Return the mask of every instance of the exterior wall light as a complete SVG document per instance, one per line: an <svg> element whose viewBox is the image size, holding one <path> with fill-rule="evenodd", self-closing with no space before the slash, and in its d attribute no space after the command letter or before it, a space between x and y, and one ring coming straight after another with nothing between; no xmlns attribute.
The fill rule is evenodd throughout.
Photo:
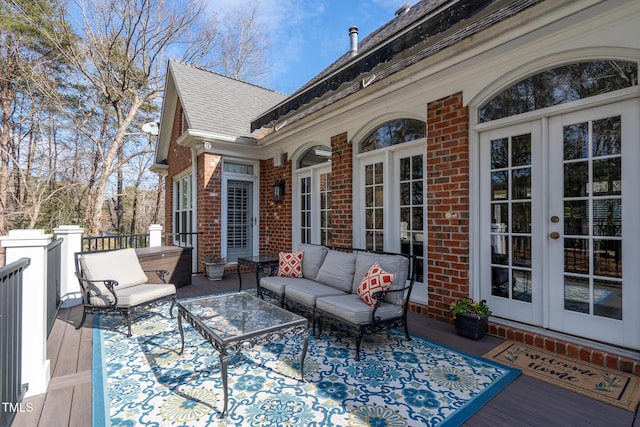
<svg viewBox="0 0 640 427"><path fill-rule="evenodd" d="M280 181L276 181L273 185L272 192L272 198L273 202L280 203L284 200L285 186L285 181L283 180L278 180Z"/></svg>

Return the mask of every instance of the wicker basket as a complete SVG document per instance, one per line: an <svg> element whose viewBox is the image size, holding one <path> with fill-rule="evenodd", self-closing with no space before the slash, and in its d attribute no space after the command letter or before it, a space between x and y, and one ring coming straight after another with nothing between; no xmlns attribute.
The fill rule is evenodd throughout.
<svg viewBox="0 0 640 427"><path fill-rule="evenodd" d="M457 314L455 320L455 326L458 335L470 338L477 340L484 336L487 331L488 325L488 315L478 315L461 313L463 314Z"/></svg>

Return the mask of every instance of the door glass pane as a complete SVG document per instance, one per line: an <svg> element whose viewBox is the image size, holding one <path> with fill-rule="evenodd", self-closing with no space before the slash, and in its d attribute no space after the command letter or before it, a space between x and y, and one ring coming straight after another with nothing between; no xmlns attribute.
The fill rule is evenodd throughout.
<svg viewBox="0 0 640 427"><path fill-rule="evenodd" d="M491 239L491 251L492 295L527 302L532 302L532 285L531 274L533 261L531 244L532 240L532 200L531 134L523 134L491 141Z"/></svg>
<svg viewBox="0 0 640 427"><path fill-rule="evenodd" d="M622 320L622 218L621 121L619 116L569 125L563 128L564 166L564 304L565 310Z"/></svg>
<svg viewBox="0 0 640 427"><path fill-rule="evenodd" d="M416 255L417 259L416 265L417 281L421 283L424 281L424 272L423 267L424 259L424 221L423 202L424 198L423 193L423 155L416 155L409 157L401 158L399 163L410 169L407 171L403 171L401 166L400 177L400 242L401 252L407 254Z"/></svg>
<svg viewBox="0 0 640 427"><path fill-rule="evenodd" d="M300 207L301 221L300 228L301 243L310 243L311 227L311 177L302 177L300 180Z"/></svg>
<svg viewBox="0 0 640 427"><path fill-rule="evenodd" d="M383 227L384 221L383 214L384 210L383 173L384 170L382 162L378 163L372 164L365 166L365 225L366 249L377 250L384 250Z"/></svg>
<svg viewBox="0 0 640 427"><path fill-rule="evenodd" d="M331 246L331 173L320 174L320 197L321 201L320 212L320 244L327 246Z"/></svg>
<svg viewBox="0 0 640 427"><path fill-rule="evenodd" d="M564 168L564 197L583 197L588 195L588 180L589 182L588 164L585 160L579 162L569 163L565 163Z"/></svg>
<svg viewBox="0 0 640 427"><path fill-rule="evenodd" d="M589 200L567 200L564 204L564 235L580 235L584 236L589 234Z"/></svg>
<svg viewBox="0 0 640 427"><path fill-rule="evenodd" d="M612 281L597 279L594 282L594 315L620 320L622 320L622 283L619 281Z"/></svg>

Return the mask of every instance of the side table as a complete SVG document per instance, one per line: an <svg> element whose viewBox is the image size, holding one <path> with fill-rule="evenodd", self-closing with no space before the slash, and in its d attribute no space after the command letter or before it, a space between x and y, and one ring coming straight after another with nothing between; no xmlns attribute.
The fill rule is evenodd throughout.
<svg viewBox="0 0 640 427"><path fill-rule="evenodd" d="M279 265L279 257L277 253L269 253L251 257L239 257L237 260L237 272L239 280L239 291L242 291L242 277L240 273L241 266L249 266L255 269L256 282L256 286L258 297L262 297L260 285L260 271L266 267L270 268L271 270Z"/></svg>

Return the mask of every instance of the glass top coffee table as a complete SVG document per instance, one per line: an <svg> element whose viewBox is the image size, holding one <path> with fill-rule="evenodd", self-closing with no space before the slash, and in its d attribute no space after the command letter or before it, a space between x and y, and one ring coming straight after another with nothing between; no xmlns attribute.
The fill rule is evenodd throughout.
<svg viewBox="0 0 640 427"><path fill-rule="evenodd" d="M219 352L224 398L224 407L220 417L225 418L228 410L228 390L227 369L229 360L234 354L258 344L300 335L305 337L300 358L300 377L304 382L304 362L308 346L308 323L307 319L243 292L203 297L177 302L178 314L178 323L181 340L181 355L184 350L184 336L182 322L184 318L192 327Z"/></svg>

